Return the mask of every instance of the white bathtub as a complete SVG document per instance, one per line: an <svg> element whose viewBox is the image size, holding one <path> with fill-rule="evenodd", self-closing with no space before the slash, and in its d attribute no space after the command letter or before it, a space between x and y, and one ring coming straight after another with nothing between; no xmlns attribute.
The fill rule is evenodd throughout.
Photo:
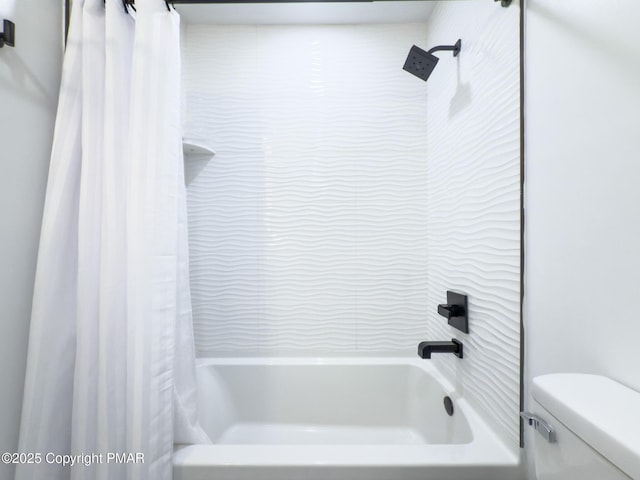
<svg viewBox="0 0 640 480"><path fill-rule="evenodd" d="M201 359L198 366L199 400L201 423L214 443L210 445L177 446L174 455L174 480L506 480L517 480L520 472L517 447L507 448L458 393L445 381L428 360L408 358L261 358L228 359ZM444 396L452 397L454 407L454 416L448 416L443 405Z"/></svg>

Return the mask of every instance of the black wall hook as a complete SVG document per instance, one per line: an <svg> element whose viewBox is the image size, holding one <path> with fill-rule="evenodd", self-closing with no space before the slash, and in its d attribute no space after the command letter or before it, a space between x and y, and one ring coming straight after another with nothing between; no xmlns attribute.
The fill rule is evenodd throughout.
<svg viewBox="0 0 640 480"><path fill-rule="evenodd" d="M0 48L4 47L5 45L15 47L15 24L9 20L5 19L3 22L3 31L0 35Z"/></svg>

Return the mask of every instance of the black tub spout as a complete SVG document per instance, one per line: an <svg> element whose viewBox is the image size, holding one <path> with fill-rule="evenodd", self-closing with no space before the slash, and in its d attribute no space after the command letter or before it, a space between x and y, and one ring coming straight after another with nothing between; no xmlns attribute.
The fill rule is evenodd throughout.
<svg viewBox="0 0 640 480"><path fill-rule="evenodd" d="M452 353L458 357L463 359L463 345L460 341L453 339L450 341L430 341L421 342L418 347L418 355L424 359L430 359L432 353Z"/></svg>

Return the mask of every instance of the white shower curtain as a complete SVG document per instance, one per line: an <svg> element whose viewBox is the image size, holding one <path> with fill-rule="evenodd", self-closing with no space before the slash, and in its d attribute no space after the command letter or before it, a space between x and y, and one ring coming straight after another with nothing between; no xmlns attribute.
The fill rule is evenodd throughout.
<svg viewBox="0 0 640 480"><path fill-rule="evenodd" d="M135 19L124 10L122 0L75 0L72 13L49 174L35 284L19 448L22 453L41 453L41 463L18 465L16 480L47 479L170 480L173 443L204 443L209 441L197 422L193 339L189 289L185 192L181 140L179 16L161 0L137 0ZM144 454L134 463L107 462L107 453ZM57 455L97 455L73 466L61 464Z"/></svg>

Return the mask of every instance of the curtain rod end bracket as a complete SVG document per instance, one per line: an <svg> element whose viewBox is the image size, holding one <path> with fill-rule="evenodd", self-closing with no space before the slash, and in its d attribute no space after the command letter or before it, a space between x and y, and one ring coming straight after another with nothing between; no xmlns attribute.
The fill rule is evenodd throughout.
<svg viewBox="0 0 640 480"><path fill-rule="evenodd" d="M15 24L9 20L5 19L3 22L3 27L4 31L0 35L0 48L4 47L5 45L15 47Z"/></svg>

